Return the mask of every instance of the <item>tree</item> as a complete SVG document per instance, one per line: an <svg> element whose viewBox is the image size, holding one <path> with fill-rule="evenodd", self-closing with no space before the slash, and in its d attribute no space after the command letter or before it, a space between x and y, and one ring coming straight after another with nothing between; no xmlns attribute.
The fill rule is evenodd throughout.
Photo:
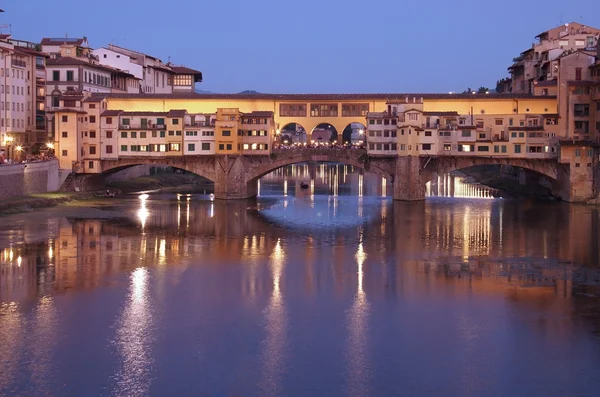
<svg viewBox="0 0 600 397"><path fill-rule="evenodd" d="M489 93L489 88L485 87L483 87L483 86L479 88L477 92L479 94L484 94Z"/></svg>

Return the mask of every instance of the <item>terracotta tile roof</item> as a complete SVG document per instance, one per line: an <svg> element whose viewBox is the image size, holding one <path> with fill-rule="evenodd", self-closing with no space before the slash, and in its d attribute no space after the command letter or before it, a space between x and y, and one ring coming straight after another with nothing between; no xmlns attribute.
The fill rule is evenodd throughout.
<svg viewBox="0 0 600 397"><path fill-rule="evenodd" d="M21 53L21 54L37 56L49 58L51 56L48 54L44 53L40 51L36 51L36 50L23 47L14 46L16 47L14 49L16 53Z"/></svg>
<svg viewBox="0 0 600 397"><path fill-rule="evenodd" d="M387 112L367 112L366 118L372 118L376 119L383 118L387 117Z"/></svg>
<svg viewBox="0 0 600 397"><path fill-rule="evenodd" d="M166 117L168 116L168 112L162 112L142 111L135 111L131 112L123 112L122 115L125 116L162 116Z"/></svg>
<svg viewBox="0 0 600 397"><path fill-rule="evenodd" d="M302 101L329 101L352 100L375 100L396 101L399 103L405 103L405 98L409 96L409 103L412 102L412 98L422 98L426 100L439 99L439 100L458 99L469 99L473 100L480 99L556 99L556 96L551 96L537 97L530 94L497 93L483 94L453 94L431 93L380 93L358 94L262 94L210 94L188 93L164 94L155 94L137 93L133 94L123 93L112 93L110 94L102 94L108 98L129 99L177 99L240 100L248 99L257 100Z"/></svg>
<svg viewBox="0 0 600 397"><path fill-rule="evenodd" d="M87 114L87 112L78 109L70 108L54 108L53 110L47 111L45 112L48 113L72 113Z"/></svg>
<svg viewBox="0 0 600 397"><path fill-rule="evenodd" d="M509 126L508 129L510 131L539 131L544 130L544 126L542 125L539 125L535 126Z"/></svg>
<svg viewBox="0 0 600 397"><path fill-rule="evenodd" d="M187 111L188 110L182 109L172 109L167 113L167 117L183 117L186 115Z"/></svg>
<svg viewBox="0 0 600 397"><path fill-rule="evenodd" d="M560 147L561 146L575 146L594 147L599 147L600 143L590 140L559 140Z"/></svg>
<svg viewBox="0 0 600 397"><path fill-rule="evenodd" d="M274 116L274 112L270 111L253 111L249 113L243 113L243 116L258 117L272 117Z"/></svg>
<svg viewBox="0 0 600 397"><path fill-rule="evenodd" d="M594 85L595 82L591 81L576 81L570 80L572 81L567 81L567 84L570 86L589 86Z"/></svg>
<svg viewBox="0 0 600 397"><path fill-rule="evenodd" d="M541 87L557 86L557 80L547 80L545 81L540 81L534 82L534 85Z"/></svg>
<svg viewBox="0 0 600 397"><path fill-rule="evenodd" d="M101 113L101 117L115 117L125 113L121 110L105 110L105 111Z"/></svg>
<svg viewBox="0 0 600 397"><path fill-rule="evenodd" d="M84 59L79 58L65 57L61 57L59 58L51 58L46 61L46 66L85 66L123 75L129 77L134 78L136 77L129 73L122 70L118 69L105 65L91 63Z"/></svg>
<svg viewBox="0 0 600 397"><path fill-rule="evenodd" d="M423 113L423 111L415 108L410 108L412 109L405 110L404 113L411 112L416 112Z"/></svg>
<svg viewBox="0 0 600 397"><path fill-rule="evenodd" d="M84 103L88 103L89 102L93 103L97 103L101 102L104 98L105 97L97 96L91 96L83 100Z"/></svg>
<svg viewBox="0 0 600 397"><path fill-rule="evenodd" d="M80 100L84 98L84 96L83 92L77 91L65 91L60 95L59 99L66 100Z"/></svg>
<svg viewBox="0 0 600 397"><path fill-rule="evenodd" d="M427 112L423 112L423 115L426 116L431 116L446 117L450 117L455 116L455 117L459 116L458 112L454 111L431 111Z"/></svg>

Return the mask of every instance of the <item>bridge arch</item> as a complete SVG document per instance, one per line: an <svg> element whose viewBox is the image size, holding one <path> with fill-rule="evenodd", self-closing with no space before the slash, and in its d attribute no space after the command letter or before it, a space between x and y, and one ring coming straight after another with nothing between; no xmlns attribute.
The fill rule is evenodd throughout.
<svg viewBox="0 0 600 397"><path fill-rule="evenodd" d="M385 178L389 181L393 181L394 169L395 163L387 161L372 160L368 158L365 150L359 149L308 148L300 149L284 149L273 151L273 154L268 158L258 158L248 159L251 163L248 168L247 181L253 183L263 176L279 168L299 163L312 162L325 162L340 163L353 166L376 174Z"/></svg>
<svg viewBox="0 0 600 397"><path fill-rule="evenodd" d="M159 167L171 167L184 170L193 173L214 183L216 179L215 170L215 166L216 160L214 156L178 156L180 157L164 158L141 157L137 158L122 158L115 160L100 160L101 175L105 177L131 167L141 165L151 165Z"/></svg>

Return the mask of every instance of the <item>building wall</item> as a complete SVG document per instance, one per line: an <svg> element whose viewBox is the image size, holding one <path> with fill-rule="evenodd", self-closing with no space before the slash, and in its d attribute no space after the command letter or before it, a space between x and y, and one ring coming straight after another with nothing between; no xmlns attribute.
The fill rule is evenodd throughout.
<svg viewBox="0 0 600 397"><path fill-rule="evenodd" d="M56 191L60 188L59 181L58 163L55 159L43 162L0 166L0 199L4 199L46 192Z"/></svg>
<svg viewBox="0 0 600 397"><path fill-rule="evenodd" d="M94 55L98 56L99 62L100 64L110 66L117 69L124 71L133 75L139 79L143 79L143 66L133 63L128 55L119 53L106 48L100 48L93 51Z"/></svg>
<svg viewBox="0 0 600 397"><path fill-rule="evenodd" d="M59 165L61 169L72 169L74 164L79 160L80 142L80 127L79 116L77 112L58 112L55 114L56 132L55 153L57 158L59 159ZM66 136L62 133L66 133Z"/></svg>

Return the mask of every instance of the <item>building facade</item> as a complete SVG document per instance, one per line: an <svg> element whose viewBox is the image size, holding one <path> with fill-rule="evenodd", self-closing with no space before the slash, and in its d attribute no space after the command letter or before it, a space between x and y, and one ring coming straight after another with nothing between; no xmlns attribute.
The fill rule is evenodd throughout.
<svg viewBox="0 0 600 397"><path fill-rule="evenodd" d="M12 159L20 159L24 152L44 150L48 141L44 119L45 109L42 99L45 93L45 75L46 55L37 50L36 44L14 39L8 35L3 35L0 39L0 150L4 153L4 157Z"/></svg>

